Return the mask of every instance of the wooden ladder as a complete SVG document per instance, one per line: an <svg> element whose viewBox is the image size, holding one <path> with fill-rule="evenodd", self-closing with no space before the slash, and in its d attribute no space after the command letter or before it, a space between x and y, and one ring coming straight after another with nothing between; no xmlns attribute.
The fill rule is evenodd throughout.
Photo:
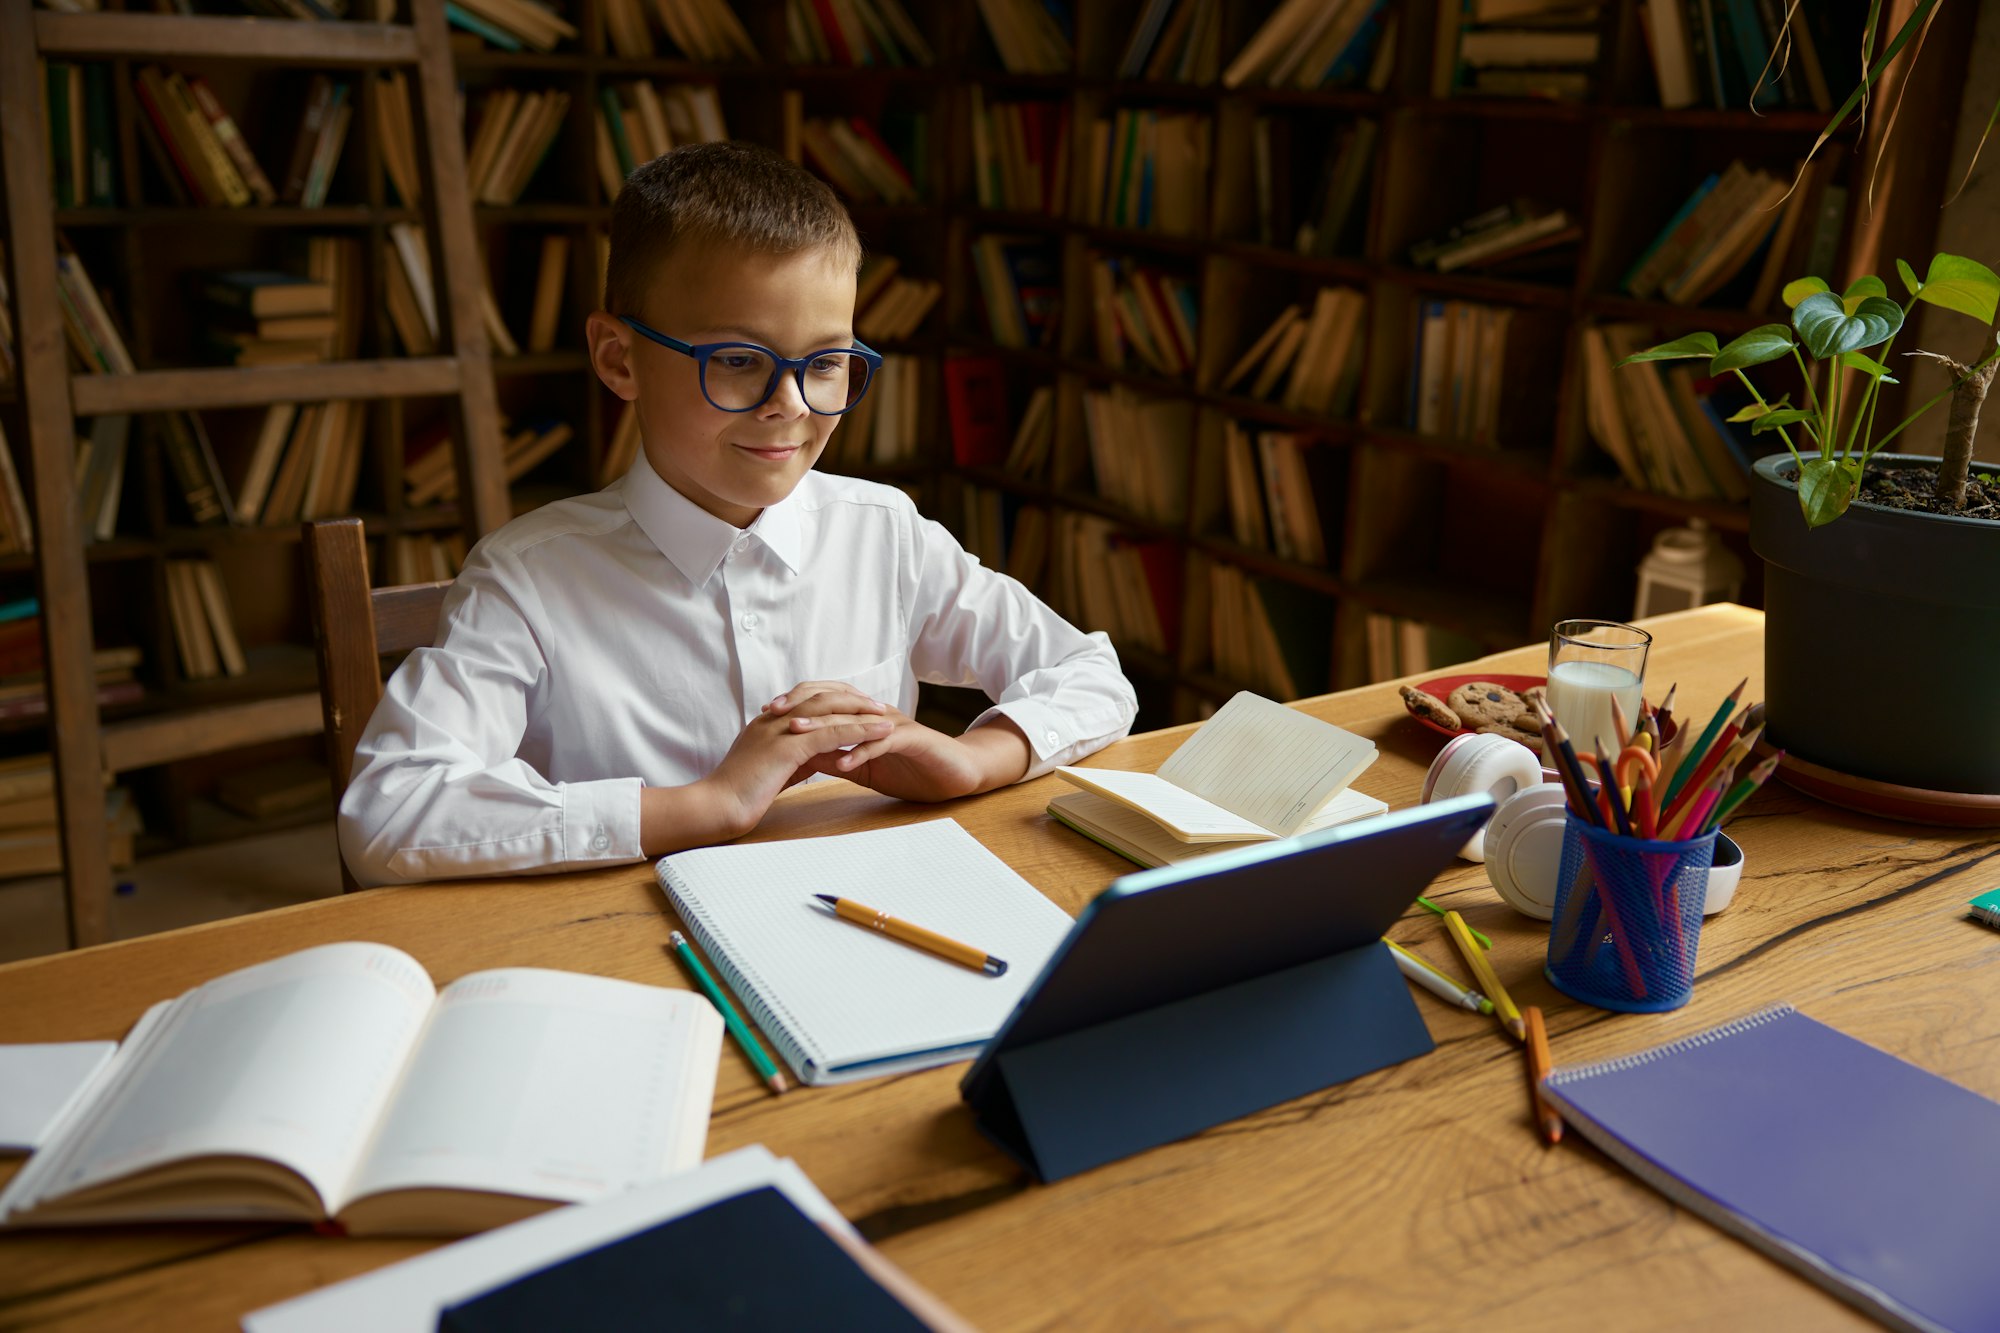
<svg viewBox="0 0 2000 1333"><path fill-rule="evenodd" d="M51 736L72 948L108 940L111 874L104 820L105 749L97 708L85 550L74 485L75 417L350 399L449 395L457 417L455 449L465 525L471 538L506 523L510 513L488 340L480 317L478 255L442 0L410 0L412 23L318 22L126 13L69 14L31 9L31 0L0 0L0 154L4 162L17 308L18 366L26 417ZM70 376L55 276L57 253L45 109L38 92L36 57L216 58L328 68L414 67L429 246L444 287L439 303L440 355L269 367L181 369Z"/></svg>

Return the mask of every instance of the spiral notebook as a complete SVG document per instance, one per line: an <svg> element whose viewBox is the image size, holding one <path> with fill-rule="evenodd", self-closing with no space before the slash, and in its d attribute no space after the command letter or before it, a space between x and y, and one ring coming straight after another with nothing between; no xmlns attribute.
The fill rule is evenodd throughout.
<svg viewBox="0 0 2000 1333"><path fill-rule="evenodd" d="M1926 1331L2000 1328L2000 1268L1993 1256L2000 1230L2000 1105L1816 1021L1789 1006L1777 1006L1675 1043L1599 1064L1556 1070L1545 1083L1546 1095L1586 1138L1659 1191L1893 1327Z"/></svg>
<svg viewBox="0 0 2000 1333"><path fill-rule="evenodd" d="M996 1032L1071 928L1069 916L949 818L828 837L703 848L667 856L657 864L659 882L689 930L793 1070L808 1084L826 1084L903 1072L970 1058ZM1000 977L987 976L832 916L814 898L815 893L847 897L1006 959L1010 969Z"/></svg>

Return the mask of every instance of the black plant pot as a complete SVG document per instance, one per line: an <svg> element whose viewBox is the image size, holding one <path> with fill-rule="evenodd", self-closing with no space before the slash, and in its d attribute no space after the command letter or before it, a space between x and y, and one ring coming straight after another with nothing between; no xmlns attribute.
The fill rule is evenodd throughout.
<svg viewBox="0 0 2000 1333"><path fill-rule="evenodd" d="M1801 513L1791 455L1780 453L1757 462L1751 498L1751 545L1765 561L1767 738L1792 754L1853 777L1948 793L2000 794L2000 528L2000 522L1904 511L1858 502L1830 525L1809 531ZM1935 467L1936 458L1881 453L1873 464Z"/></svg>

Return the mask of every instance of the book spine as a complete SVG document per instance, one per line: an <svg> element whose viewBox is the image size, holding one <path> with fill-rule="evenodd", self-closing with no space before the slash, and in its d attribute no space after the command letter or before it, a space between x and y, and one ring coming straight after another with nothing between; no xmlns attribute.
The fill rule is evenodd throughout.
<svg viewBox="0 0 2000 1333"><path fill-rule="evenodd" d="M770 1004L755 977L739 966L733 956L719 945L719 941L697 905L689 897L676 868L662 860L657 872L672 904L705 955L784 1060L807 1083L815 1081L806 1073L808 1067L824 1064L804 1043L801 1029L788 1009Z"/></svg>

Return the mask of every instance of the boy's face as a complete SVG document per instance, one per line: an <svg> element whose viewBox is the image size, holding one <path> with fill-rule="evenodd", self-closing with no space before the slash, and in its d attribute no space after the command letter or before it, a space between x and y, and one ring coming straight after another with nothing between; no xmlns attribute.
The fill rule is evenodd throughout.
<svg viewBox="0 0 2000 1333"><path fill-rule="evenodd" d="M795 374L783 374L770 398L750 411L726 412L712 406L703 393L696 359L655 343L601 312L591 318L593 354L601 379L638 410L645 456L660 477L706 511L737 527L748 527L762 509L787 497L815 462L841 417L811 413L803 402ZM645 305L630 314L657 331L691 344L741 341L762 345L789 359L852 345L856 274L821 248L778 257L720 244L688 243L676 246L657 267Z"/></svg>

